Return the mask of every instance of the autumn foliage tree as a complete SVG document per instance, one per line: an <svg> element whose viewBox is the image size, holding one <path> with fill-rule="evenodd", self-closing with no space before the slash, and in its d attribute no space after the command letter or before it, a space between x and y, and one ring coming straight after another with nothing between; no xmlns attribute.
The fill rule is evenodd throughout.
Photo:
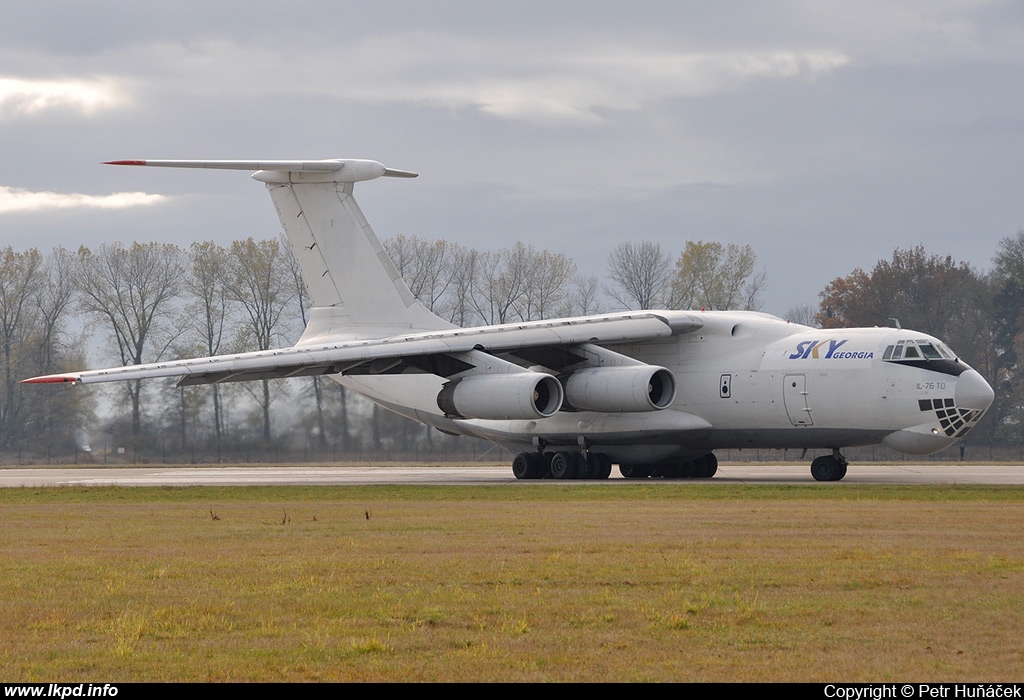
<svg viewBox="0 0 1024 700"><path fill-rule="evenodd" d="M1006 435L1019 442L1024 439L1024 228L1015 235L1002 240L997 248L992 276L993 298L992 312L994 329L995 365L993 376L996 393L996 402L994 410Z"/></svg>
<svg viewBox="0 0 1024 700"><path fill-rule="evenodd" d="M991 326L989 313L991 298L989 282L968 264L946 256L928 254L921 245L912 249L896 249L889 260L879 260L869 274L858 268L846 276L833 280L819 296L821 301L817 321L824 328L887 326L896 324L942 338L984 374L993 362L989 352Z"/></svg>
<svg viewBox="0 0 1024 700"><path fill-rule="evenodd" d="M704 308L722 310L757 310L760 306L760 295L764 288L766 273L756 269L757 257L751 245L722 244L718 242L688 241L676 262L674 274L671 278L669 304L670 308L685 309Z"/></svg>

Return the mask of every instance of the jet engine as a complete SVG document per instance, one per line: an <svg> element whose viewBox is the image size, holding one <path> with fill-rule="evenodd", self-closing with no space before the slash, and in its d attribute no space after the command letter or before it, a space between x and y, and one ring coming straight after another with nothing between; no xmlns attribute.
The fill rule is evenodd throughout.
<svg viewBox="0 0 1024 700"><path fill-rule="evenodd" d="M461 418L530 420L549 417L558 412L563 400L563 392L559 381L551 375L534 372L520 372L507 374L474 375L451 381L445 384L437 397L437 405L449 417Z"/></svg>
<svg viewBox="0 0 1024 700"><path fill-rule="evenodd" d="M570 375L565 386L566 401L575 409L604 412L642 412L660 410L669 406L675 398L675 382L672 373L666 368L648 365L629 365L624 366L582 369Z"/></svg>

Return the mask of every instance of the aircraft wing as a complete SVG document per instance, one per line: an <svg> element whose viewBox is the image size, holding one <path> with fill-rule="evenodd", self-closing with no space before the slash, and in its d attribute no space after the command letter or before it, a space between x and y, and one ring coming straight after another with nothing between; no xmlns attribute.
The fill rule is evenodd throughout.
<svg viewBox="0 0 1024 700"><path fill-rule="evenodd" d="M379 374L413 371L427 372L444 377L479 372L508 372L512 364L496 358L503 356L519 359L521 364L564 365L584 361L588 353L601 352L602 346L649 341L699 329L704 324L697 318L680 313L625 312L613 314L425 332L381 338L303 344L287 348L48 375L24 379L21 383L94 383L164 377L180 377L178 385L185 385L331 374ZM481 367L492 362L502 363L498 369ZM626 363L638 363L611 352Z"/></svg>

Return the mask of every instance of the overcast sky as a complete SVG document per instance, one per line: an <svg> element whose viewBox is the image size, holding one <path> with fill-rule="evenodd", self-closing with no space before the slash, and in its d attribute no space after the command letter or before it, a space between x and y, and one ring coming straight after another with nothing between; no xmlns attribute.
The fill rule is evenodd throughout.
<svg viewBox="0 0 1024 700"><path fill-rule="evenodd" d="M23 248L156 240L179 243L277 235L279 224L263 187L242 173L115 168L98 163L120 158L366 158L422 173L418 180L383 179L357 185L356 195L381 237L404 233L496 250L520 241L572 256L584 274L604 274L609 251L622 240L655 240L677 255L687 239L752 245L768 275L764 310L784 316L792 306L817 303L817 294L832 279L918 244L987 270L998 241L1024 228L1024 3L1017 0L618 2L410 2L103 2L5 3L0 44L0 244Z"/></svg>

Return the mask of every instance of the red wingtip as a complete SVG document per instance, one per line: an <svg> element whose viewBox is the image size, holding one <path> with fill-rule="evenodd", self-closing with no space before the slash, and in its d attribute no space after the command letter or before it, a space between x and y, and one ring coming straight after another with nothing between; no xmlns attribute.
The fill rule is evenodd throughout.
<svg viewBox="0 0 1024 700"><path fill-rule="evenodd" d="M19 383L25 384L40 383L67 383L76 384L80 379L78 375L47 375L45 376L35 377L23 380Z"/></svg>
<svg viewBox="0 0 1024 700"><path fill-rule="evenodd" d="M142 166L146 165L146 160L117 160L113 161L107 161L102 164L115 165Z"/></svg>

